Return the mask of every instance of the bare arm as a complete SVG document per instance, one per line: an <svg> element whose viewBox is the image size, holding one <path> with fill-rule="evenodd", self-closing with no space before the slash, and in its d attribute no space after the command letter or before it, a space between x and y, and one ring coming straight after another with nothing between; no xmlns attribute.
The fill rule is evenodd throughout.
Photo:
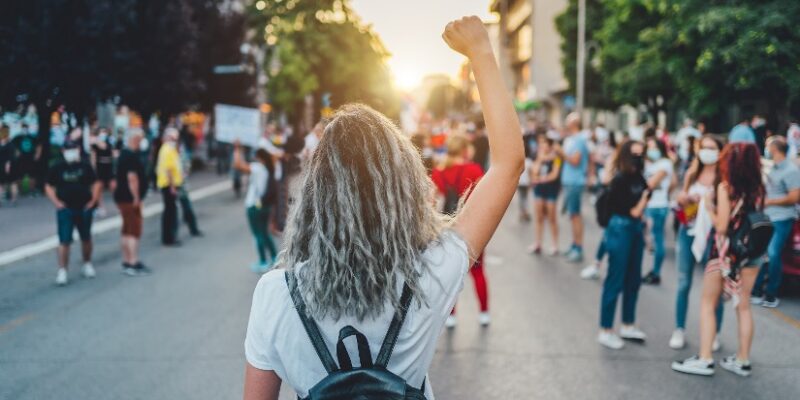
<svg viewBox="0 0 800 400"><path fill-rule="evenodd" d="M660 184L663 179L667 176L667 172L663 171L659 171L651 177L648 181L648 186L652 189L657 188Z"/></svg>
<svg viewBox="0 0 800 400"><path fill-rule="evenodd" d="M630 211L630 215L635 218L640 218L643 214L649 199L649 195L650 191L649 190L645 190L642 195L637 204Z"/></svg>
<svg viewBox="0 0 800 400"><path fill-rule="evenodd" d="M128 186L133 198L133 204L137 205L141 202L140 195L139 186L140 184L138 175L134 172L128 172L127 174Z"/></svg>
<svg viewBox="0 0 800 400"><path fill-rule="evenodd" d="M258 369L247 363L246 364L243 400L277 400L280 392L281 380L274 371L267 371Z"/></svg>
<svg viewBox="0 0 800 400"><path fill-rule="evenodd" d="M65 208L65 204L58 199L55 189L52 185L46 183L45 188L45 193L49 200L54 204L57 209L60 209Z"/></svg>
<svg viewBox="0 0 800 400"><path fill-rule="evenodd" d="M250 174L250 169L249 164L245 162L243 157L241 153L241 147L237 141L234 145L233 156L233 168L245 174Z"/></svg>
<svg viewBox="0 0 800 400"><path fill-rule="evenodd" d="M785 206L794 205L800 202L800 189L793 189L784 197L773 199L769 199L765 200L765 206Z"/></svg>
<svg viewBox="0 0 800 400"><path fill-rule="evenodd" d="M717 188L717 205L715 210L714 208L710 193L706 199L706 205L717 234L722 236L726 235L731 216L732 208L728 191L727 185L721 183Z"/></svg>
<svg viewBox="0 0 800 400"><path fill-rule="evenodd" d="M443 37L450 47L469 58L475 75L486 121L492 166L477 185L456 219L454 228L467 242L473 258L477 257L483 250L491 238L506 210L516 190L519 178L524 168L524 153L523 144L519 137L520 128L516 114L493 55L487 32L479 17L471 16L452 22L446 27Z"/></svg>

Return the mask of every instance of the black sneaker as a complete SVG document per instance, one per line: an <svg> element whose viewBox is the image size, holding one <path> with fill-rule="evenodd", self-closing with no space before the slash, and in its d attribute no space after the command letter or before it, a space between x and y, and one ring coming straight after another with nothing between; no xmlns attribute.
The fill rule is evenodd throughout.
<svg viewBox="0 0 800 400"><path fill-rule="evenodd" d="M148 275L152 273L152 270L141 262L137 262L134 266L133 268L137 271L138 274L144 275Z"/></svg>
<svg viewBox="0 0 800 400"><path fill-rule="evenodd" d="M650 272L642 279L642 283L648 285L659 285L661 281L659 276L654 274Z"/></svg>
<svg viewBox="0 0 800 400"><path fill-rule="evenodd" d="M192 237L196 237L200 238L205 236L203 232L199 230L189 233Z"/></svg>
<svg viewBox="0 0 800 400"><path fill-rule="evenodd" d="M777 308L780 302L778 298L774 296L770 295L766 295L760 305L763 307L768 308Z"/></svg>
<svg viewBox="0 0 800 400"><path fill-rule="evenodd" d="M136 269L134 265L131 265L126 263L122 263L122 273L127 276L134 277L139 275L139 273Z"/></svg>

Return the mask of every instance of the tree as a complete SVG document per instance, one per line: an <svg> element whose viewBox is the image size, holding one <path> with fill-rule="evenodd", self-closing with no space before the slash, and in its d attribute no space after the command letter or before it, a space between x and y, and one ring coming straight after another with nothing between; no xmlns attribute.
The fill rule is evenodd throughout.
<svg viewBox="0 0 800 400"><path fill-rule="evenodd" d="M562 54L561 60L564 74L569 84L569 91L574 95L577 91L576 83L577 73L578 0L570 0L566 10L555 18L556 27L562 38L561 46ZM599 64L590 61L586 63L585 76L585 103L588 107L611 110L619 107L620 103L616 102L608 91L604 79L604 75L600 73ZM599 45L597 33L602 26L606 12L602 0L587 0L586 23L586 42ZM587 54L591 59L595 54Z"/></svg>
<svg viewBox="0 0 800 400"><path fill-rule="evenodd" d="M272 60L265 65L270 78L267 89L273 105L288 115L293 122L299 121L304 109L306 96L312 95L317 112L324 94L329 94L334 107L350 102L363 102L391 116L399 114L399 101L391 85L391 79L385 60L388 54L377 36L370 27L363 24L351 9L347 0L328 0L308 1L288 0L281 2L258 1L250 7L251 24L258 33L255 41L270 48L269 55Z"/></svg>

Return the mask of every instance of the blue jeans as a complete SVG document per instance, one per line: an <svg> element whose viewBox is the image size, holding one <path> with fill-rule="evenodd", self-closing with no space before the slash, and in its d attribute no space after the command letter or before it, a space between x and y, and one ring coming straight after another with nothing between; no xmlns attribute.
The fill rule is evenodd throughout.
<svg viewBox="0 0 800 400"><path fill-rule="evenodd" d="M633 324L635 320L635 313L638 294L641 283L641 269L644 245L643 234L643 224L641 220L617 215L613 215L604 233L605 246L608 252L609 263L607 276L604 282L601 298L600 323L602 329L612 329L619 295L622 294L622 324Z"/></svg>
<svg viewBox="0 0 800 400"><path fill-rule="evenodd" d="M782 261L781 256L782 250L792 230L795 221L791 218L790 220L772 221L774 232L769 243L767 253L769 261L761 266L753 291L753 295L760 295L764 287L764 282L766 279L766 287L765 294L769 296L776 296L781 282L782 274Z"/></svg>
<svg viewBox="0 0 800 400"><path fill-rule="evenodd" d="M666 208L646 208L645 213L646 217L651 220L651 231L653 236L654 248L654 262L652 272L653 275L660 276L660 272L665 255L664 235L665 227L665 223L669 209L665 207Z"/></svg>
<svg viewBox="0 0 800 400"><path fill-rule="evenodd" d="M676 258L678 278L676 305L676 328L681 329L685 329L690 292L693 280L694 268L698 264L691 250L691 247L694 237L688 234L688 228L681 224L678 233L678 237L676 249ZM723 312L723 302L720 301L716 310L717 332L719 332L721 328ZM707 260L709 249L707 249L703 260L701 260L701 264L705 264Z"/></svg>

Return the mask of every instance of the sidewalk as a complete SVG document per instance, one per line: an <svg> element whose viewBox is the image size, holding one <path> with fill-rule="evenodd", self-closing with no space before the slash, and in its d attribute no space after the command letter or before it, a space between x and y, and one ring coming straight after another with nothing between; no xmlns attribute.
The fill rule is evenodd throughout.
<svg viewBox="0 0 800 400"><path fill-rule="evenodd" d="M0 253L4 252L48 238L56 234L55 212L53 206L46 196L26 197L18 199L16 206L8 206L4 204L0 209ZM192 174L188 180L188 189L193 190L230 180L229 175L218 175L212 171L199 171ZM101 218L95 215L94 226L103 221L108 221L119 215L110 192L105 191L103 197L103 204L107 214ZM159 193L151 188L144 202L144 207L162 202Z"/></svg>

